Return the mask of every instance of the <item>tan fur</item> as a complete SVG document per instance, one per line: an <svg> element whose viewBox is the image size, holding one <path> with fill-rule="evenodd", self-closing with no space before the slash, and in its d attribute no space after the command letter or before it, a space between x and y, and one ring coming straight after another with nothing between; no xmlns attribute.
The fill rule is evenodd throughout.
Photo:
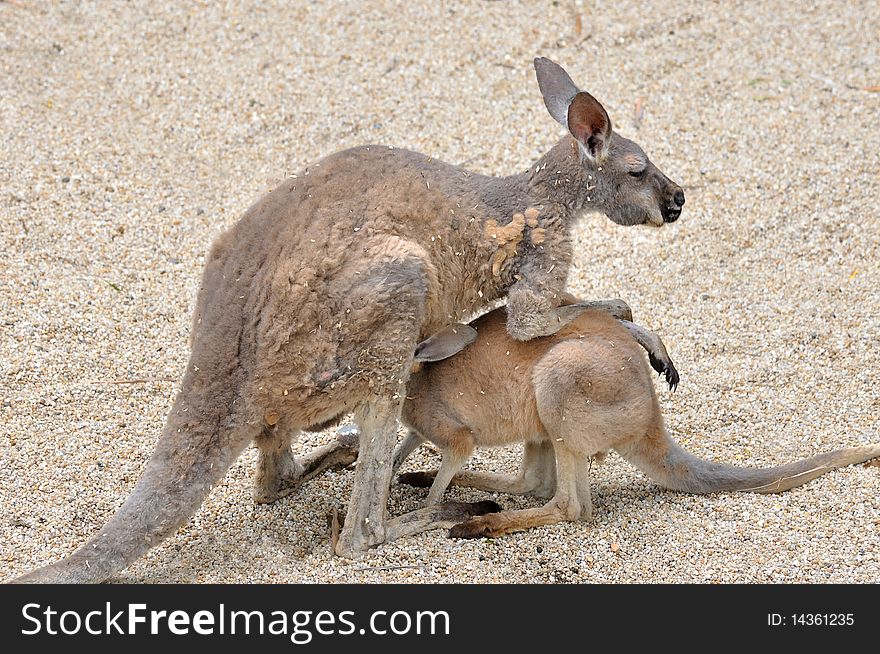
<svg viewBox="0 0 880 654"><path fill-rule="evenodd" d="M498 277L505 262L513 259L517 252L517 247L522 240L525 223L525 216L521 213L515 213L509 223L505 225L500 225L493 219L488 220L484 229L485 235L495 249L491 259L492 275Z"/></svg>
<svg viewBox="0 0 880 654"><path fill-rule="evenodd" d="M389 532L386 504L392 474L391 457L406 383L417 343L442 327L507 296L509 309L507 329L518 342L557 330L568 318L556 311L572 258L570 229L587 210L598 209L620 224L658 224L676 219L684 200L680 188L654 167L638 181L627 172L626 155L642 149L611 131L610 122L592 120L605 112L595 99L579 92L563 69L548 59L535 60L539 88L552 115L568 127L568 134L524 173L500 178L482 176L421 154L387 146L369 145L335 153L299 172L260 199L213 246L206 263L193 321L190 360L157 447L130 497L99 533L65 560L22 577L20 581L91 582L104 580L171 534L189 518L245 447L254 441L260 450L254 497L267 503L292 492L309 476L360 457L345 520L336 551L351 557L402 532L396 527ZM357 447L339 440L304 460L295 459L289 445L300 431L320 428L351 412L362 434ZM595 139L602 142L602 167L590 153ZM404 529L427 525L430 511ZM474 512L457 507L462 518ZM525 241L523 231L538 235Z"/></svg>
<svg viewBox="0 0 880 654"><path fill-rule="evenodd" d="M444 450L439 471L401 474L400 481L419 486L431 485L427 503L438 503L449 483L500 492L553 496L544 507L475 517L452 528L450 537L494 536L566 520L588 519L592 513L589 485L590 459L613 449L665 487L699 494L722 491L779 492L800 485L835 468L880 457L880 445L843 449L769 469L743 468L702 460L682 450L666 432L646 360L630 330L605 312L587 311L553 335L523 343L510 338L505 329L505 310L497 309L471 323L477 338L452 358L426 364L410 378L402 419L412 431L395 457L396 466L425 438ZM524 464L516 476L459 471L476 447L499 446L517 442L525 442ZM661 342L658 350L645 346L653 356L666 356Z"/></svg>

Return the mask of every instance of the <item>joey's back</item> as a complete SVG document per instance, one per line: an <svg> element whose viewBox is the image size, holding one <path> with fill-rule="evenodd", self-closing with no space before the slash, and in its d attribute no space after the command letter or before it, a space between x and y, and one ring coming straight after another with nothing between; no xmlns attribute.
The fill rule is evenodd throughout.
<svg viewBox="0 0 880 654"><path fill-rule="evenodd" d="M403 416L405 422L417 431L427 434L439 433L433 424L436 420L454 421L473 432L476 443L483 446L499 445L519 441L542 440L548 437L548 426L543 423L536 400L536 388L540 387L545 396L559 389L576 390L595 400L598 406L618 406L631 396L654 398L652 383L640 346L616 319L600 311L587 311L553 335L524 342L513 340L506 332L506 311L501 307L470 323L478 334L474 342L450 358L426 364L411 376ZM653 413L652 407L643 405L642 412ZM576 352L565 352L566 348L575 348Z"/></svg>
<svg viewBox="0 0 880 654"><path fill-rule="evenodd" d="M407 386L407 399L403 408L403 421L421 433L437 433L431 423L438 419L458 424L479 434L478 443L489 446L503 444L516 440L530 440L542 430L535 405L530 373L533 363L547 348L551 337L522 342L510 339L506 332L506 311L497 309L470 323L477 333L475 341L453 357L428 364L412 375Z"/></svg>

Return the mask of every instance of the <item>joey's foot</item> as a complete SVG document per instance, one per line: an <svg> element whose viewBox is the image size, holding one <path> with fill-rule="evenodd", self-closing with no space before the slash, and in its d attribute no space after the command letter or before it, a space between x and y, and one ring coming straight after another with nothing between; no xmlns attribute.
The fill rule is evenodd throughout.
<svg viewBox="0 0 880 654"><path fill-rule="evenodd" d="M433 510L435 513L435 518L438 522L445 520L448 524L453 521L462 520L471 516L483 516L500 512L504 509L497 503L490 500L475 502L463 502L453 501L447 502L430 507L424 510Z"/></svg>
<svg viewBox="0 0 880 654"><path fill-rule="evenodd" d="M503 508L497 503L490 500L485 500L483 501L464 503L469 505L468 511L475 516L502 512Z"/></svg>
<svg viewBox="0 0 880 654"><path fill-rule="evenodd" d="M420 488L429 487L433 484L434 478L436 477L437 471L421 471L417 472L413 472L403 473L398 476L398 483Z"/></svg>
<svg viewBox="0 0 880 654"><path fill-rule="evenodd" d="M448 538L458 538L467 539L496 537L504 533L496 527L493 515L481 515L455 525L448 531Z"/></svg>
<svg viewBox="0 0 880 654"><path fill-rule="evenodd" d="M671 360L661 360L655 357L653 354L649 353L649 361L652 368L660 374L665 376L665 379L671 391L675 391L680 381L680 377L678 372L674 366Z"/></svg>

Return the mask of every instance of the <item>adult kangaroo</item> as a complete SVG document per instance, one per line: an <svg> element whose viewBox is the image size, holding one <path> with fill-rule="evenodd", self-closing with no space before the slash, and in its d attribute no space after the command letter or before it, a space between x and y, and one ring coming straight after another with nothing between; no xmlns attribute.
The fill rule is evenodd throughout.
<svg viewBox="0 0 880 654"><path fill-rule="evenodd" d="M451 528L451 537L491 537L567 520L589 520L592 510L589 482L590 459L613 449L665 488L698 494L731 491L777 493L799 486L834 469L880 457L880 444L841 449L770 468L743 467L705 460L684 451L667 432L642 348L647 349L652 367L666 374L671 387L678 376L658 336L630 322L615 320L608 312L586 311L551 336L518 343L507 334L505 309L499 308L466 325L451 325L422 343L417 350L402 417L410 432L395 454L395 467L426 438L442 449L443 457L439 471L404 473L399 481L416 486L431 486L427 504L438 502L449 484L505 493L530 494L551 499L542 507L476 516ZM524 458L518 475L459 471L476 447L495 446L525 442Z"/></svg>
<svg viewBox="0 0 880 654"><path fill-rule="evenodd" d="M198 294L191 335L191 357L157 447L129 498L98 534L66 559L16 579L22 582L97 582L108 578L177 530L193 515L213 486L250 442L260 448L254 495L259 502L275 501L327 467L359 460L337 553L349 557L392 538L437 524L451 524L496 507L491 502L432 508L390 520L385 516L397 424L416 344L442 327L507 296L507 332L520 341L551 333L574 314L556 311L572 257L571 228L586 211L598 210L620 225L660 225L678 219L684 200L682 189L658 170L639 146L615 133L605 109L591 94L579 90L561 67L544 57L533 62L546 108L569 132L524 173L495 179L414 152L375 144L335 153L301 171L261 198L211 247ZM339 440L297 461L289 446L299 431L320 428L351 412L360 431L359 446Z"/></svg>

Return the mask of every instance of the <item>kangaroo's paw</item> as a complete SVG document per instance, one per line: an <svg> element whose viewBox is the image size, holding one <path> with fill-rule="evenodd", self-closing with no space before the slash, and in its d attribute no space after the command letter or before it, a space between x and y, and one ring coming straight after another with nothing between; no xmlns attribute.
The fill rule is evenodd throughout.
<svg viewBox="0 0 880 654"><path fill-rule="evenodd" d="M663 360L659 359L649 352L649 361L652 368L660 374L665 376L665 379L671 391L675 391L680 381L679 373L670 359Z"/></svg>

